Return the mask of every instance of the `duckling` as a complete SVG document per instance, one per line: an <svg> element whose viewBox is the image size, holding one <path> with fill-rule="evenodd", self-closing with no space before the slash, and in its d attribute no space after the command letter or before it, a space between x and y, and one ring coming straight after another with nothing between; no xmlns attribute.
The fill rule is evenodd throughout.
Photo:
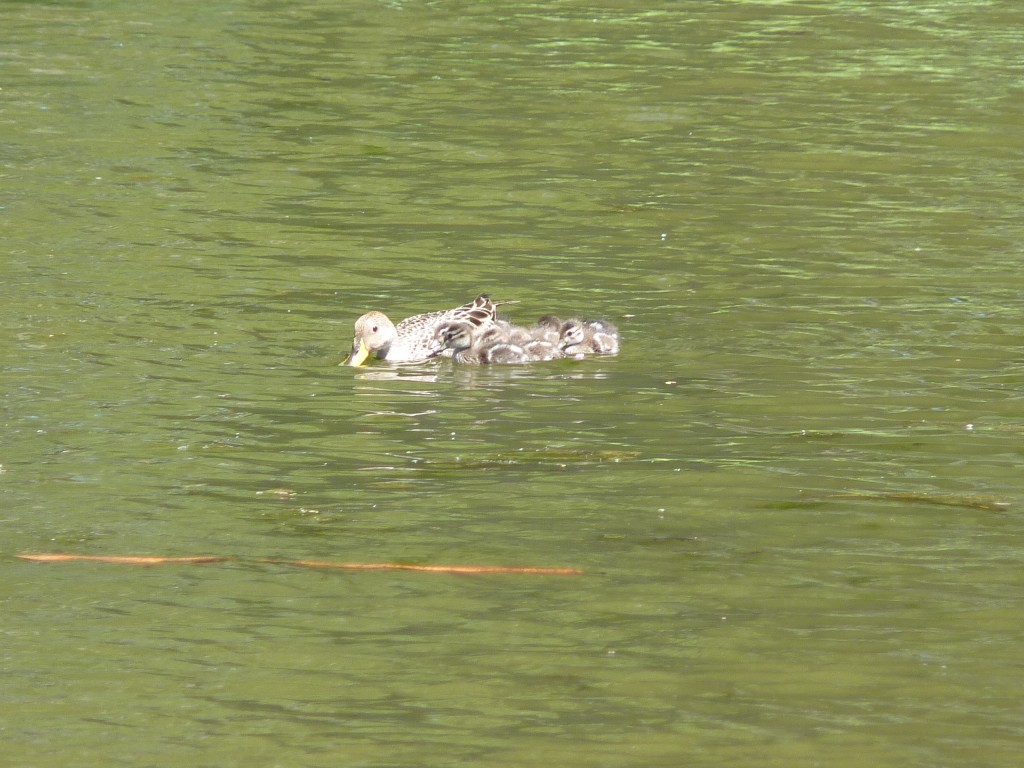
<svg viewBox="0 0 1024 768"><path fill-rule="evenodd" d="M510 342L501 342L482 347L480 351L480 362L486 364L520 364L530 362L531 358L521 346Z"/></svg>
<svg viewBox="0 0 1024 768"><path fill-rule="evenodd" d="M619 350L619 333L615 325L606 320L600 319L583 320L584 326L589 335L598 354L617 354Z"/></svg>
<svg viewBox="0 0 1024 768"><path fill-rule="evenodd" d="M513 326L508 329L508 341L521 346L526 344L534 340L534 338L530 331L520 326Z"/></svg>
<svg viewBox="0 0 1024 768"><path fill-rule="evenodd" d="M562 321L556 316L548 314L543 316L531 327L530 332L535 339L543 340L551 343L555 345L559 344Z"/></svg>
<svg viewBox="0 0 1024 768"><path fill-rule="evenodd" d="M471 324L461 321L444 324L437 329L441 348L452 350L455 363L471 365L520 363L529 362L528 357L522 347L508 341L501 327L495 325L476 332Z"/></svg>
<svg viewBox="0 0 1024 768"><path fill-rule="evenodd" d="M581 321L576 319L571 319L562 324L559 331L559 347L566 356L572 356L578 354L585 354L584 350L581 348L585 341L586 337L585 327Z"/></svg>
<svg viewBox="0 0 1024 768"><path fill-rule="evenodd" d="M609 321L604 319L588 319L583 321L583 324L595 333L602 333L611 336L617 341L619 340L619 332L615 325Z"/></svg>
<svg viewBox="0 0 1024 768"><path fill-rule="evenodd" d="M530 329L515 325L506 320L498 319L494 323L505 332L506 337L506 341L522 346L533 340L535 337Z"/></svg>
<svg viewBox="0 0 1024 768"><path fill-rule="evenodd" d="M619 339L618 332L614 325L604 320L582 320L572 319L563 324L560 331L560 349L565 356L579 358L592 354L617 354L619 350Z"/></svg>
<svg viewBox="0 0 1024 768"><path fill-rule="evenodd" d="M556 344L542 338L534 338L522 347L531 361L547 361L557 359L564 356Z"/></svg>
<svg viewBox="0 0 1024 768"><path fill-rule="evenodd" d="M479 364L479 356L473 349L474 337L472 324L462 321L442 323L437 329L435 335L435 356L449 351L454 361L460 363ZM500 334L501 330L496 326L491 326L493 330Z"/></svg>

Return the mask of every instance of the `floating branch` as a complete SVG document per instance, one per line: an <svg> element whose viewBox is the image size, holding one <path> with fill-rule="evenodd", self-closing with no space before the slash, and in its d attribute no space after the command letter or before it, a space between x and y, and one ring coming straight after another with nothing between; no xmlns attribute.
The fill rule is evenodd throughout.
<svg viewBox="0 0 1024 768"><path fill-rule="evenodd" d="M253 562L311 568L366 571L373 570L407 571L458 574L512 574L535 575L580 575L582 571L574 568L558 567L467 565L422 565L402 563L363 563L305 560L292 560L261 558ZM224 556L194 556L174 557L152 556L126 556L41 553L37 554L19 554L14 557L28 561L50 563L58 562L81 561L147 566L166 564L196 564L238 561L239 558Z"/></svg>
<svg viewBox="0 0 1024 768"><path fill-rule="evenodd" d="M236 558L221 556L192 556L176 557L154 556L115 556L49 553L41 554L19 554L15 556L20 559L38 562L48 562L87 561L148 566L164 564L196 564L226 562Z"/></svg>
<svg viewBox="0 0 1024 768"><path fill-rule="evenodd" d="M506 566L472 565L440 565L393 563L358 563L304 560L283 560L265 559L261 562L312 568L351 570L376 570L409 571L460 574L500 574L555 575L578 575L583 572L579 569L564 567Z"/></svg>

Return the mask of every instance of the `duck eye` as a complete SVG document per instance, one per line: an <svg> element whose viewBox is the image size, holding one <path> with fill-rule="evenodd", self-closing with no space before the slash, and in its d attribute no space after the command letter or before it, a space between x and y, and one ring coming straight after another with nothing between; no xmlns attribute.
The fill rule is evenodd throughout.
<svg viewBox="0 0 1024 768"><path fill-rule="evenodd" d="M372 332L376 333L377 331L378 333L378 325L377 327L376 325L372 327Z"/></svg>

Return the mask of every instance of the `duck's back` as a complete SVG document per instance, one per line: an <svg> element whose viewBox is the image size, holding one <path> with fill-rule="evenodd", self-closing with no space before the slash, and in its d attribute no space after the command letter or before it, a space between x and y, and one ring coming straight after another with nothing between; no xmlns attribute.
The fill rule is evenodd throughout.
<svg viewBox="0 0 1024 768"><path fill-rule="evenodd" d="M467 322L478 328L493 322L496 315L496 308L487 294L481 294L471 302L453 309L424 313L404 319L396 326L397 338L391 346L386 358L390 362L416 362L428 359L436 353L436 332L439 326L452 322Z"/></svg>

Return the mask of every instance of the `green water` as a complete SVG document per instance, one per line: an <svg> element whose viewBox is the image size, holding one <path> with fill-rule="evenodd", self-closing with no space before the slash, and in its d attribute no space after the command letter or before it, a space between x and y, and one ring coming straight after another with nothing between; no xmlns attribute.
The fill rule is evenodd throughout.
<svg viewBox="0 0 1024 768"><path fill-rule="evenodd" d="M4 764L34 766L1017 766L1024 741L1022 486L1024 419L1022 158L1024 6L1014 2L657 2L653 4L386 2L237 3L3 3L0 57L0 403L0 607L0 755ZM396 318L462 303L482 291L511 300L514 321L550 312L610 317L623 331L619 357L472 371L441 362L395 368L340 369L357 315L376 307ZM573 577L324 571L259 562L266 559L577 567ZM26 552L236 556L228 563L144 568L96 563L29 564L13 557Z"/></svg>

